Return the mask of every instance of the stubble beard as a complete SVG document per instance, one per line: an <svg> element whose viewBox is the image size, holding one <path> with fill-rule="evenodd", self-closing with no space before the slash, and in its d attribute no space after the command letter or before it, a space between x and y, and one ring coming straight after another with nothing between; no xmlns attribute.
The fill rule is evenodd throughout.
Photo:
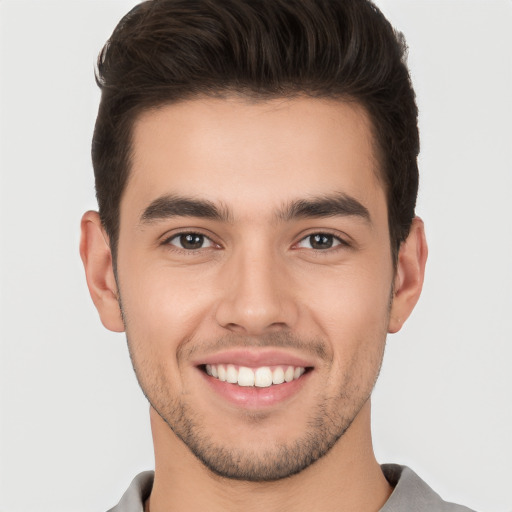
<svg viewBox="0 0 512 512"><path fill-rule="evenodd" d="M359 406L354 405L349 409L358 411L348 417L333 414L331 409L325 402L316 406L315 412L307 423L307 429L303 436L288 443L276 443L264 449L252 450L243 450L234 446L228 446L214 442L193 410L183 401L175 400L163 409L150 402L152 406L174 433L188 448L212 473L225 478L254 482L266 482L279 480L297 474L328 453L349 427L366 400Z"/></svg>
<svg viewBox="0 0 512 512"><path fill-rule="evenodd" d="M206 468L216 475L226 478L254 482L269 482L289 477L302 471L327 454L345 433L369 398L380 370L382 357L373 361L373 377L363 384L358 380L357 375L361 369L358 365L350 369L350 375L346 375L336 395L322 397L309 414L304 434L298 438L280 443L270 441L265 448L250 449L215 441L199 415L188 402L185 395L173 396L167 383L164 378L165 372L164 368L148 368L136 363L130 342L128 341L133 367L142 390L153 408L174 433ZM255 421L265 421L264 414L254 413L252 419L249 413L247 420L249 426Z"/></svg>

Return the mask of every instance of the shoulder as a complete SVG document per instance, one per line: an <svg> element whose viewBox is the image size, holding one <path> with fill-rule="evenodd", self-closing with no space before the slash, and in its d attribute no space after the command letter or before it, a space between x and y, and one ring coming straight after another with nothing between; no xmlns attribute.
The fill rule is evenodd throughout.
<svg viewBox="0 0 512 512"><path fill-rule="evenodd" d="M416 473L406 466L402 466L395 464L385 464L381 466L386 478L395 489L380 512L475 512L466 507L445 501L426 484Z"/></svg>
<svg viewBox="0 0 512 512"><path fill-rule="evenodd" d="M149 496L152 488L154 476L154 471L146 471L139 474L135 477L117 505L110 509L108 512L143 512L144 506L144 502Z"/></svg>
<svg viewBox="0 0 512 512"><path fill-rule="evenodd" d="M380 512L475 512L466 507L445 501L436 493L413 471L408 467L395 464L383 464L382 470L386 478L395 489ZM135 477L117 505L107 512L143 512L144 502L150 494L153 483L154 471L146 471Z"/></svg>

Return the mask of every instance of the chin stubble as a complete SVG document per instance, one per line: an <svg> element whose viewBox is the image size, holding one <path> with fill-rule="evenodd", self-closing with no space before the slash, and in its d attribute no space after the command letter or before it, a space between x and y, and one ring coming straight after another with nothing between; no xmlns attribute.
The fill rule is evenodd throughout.
<svg viewBox="0 0 512 512"><path fill-rule="evenodd" d="M165 372L163 368L151 370L135 363L131 348L130 353L136 376L143 391L150 404L175 434L204 466L213 473L221 477L252 482L269 482L289 477L302 471L327 454L347 430L369 397L373 386L361 395L361 391L349 376L343 380L347 384L334 396L321 398L312 411L303 411L309 416L302 436L289 442L269 442L265 448L242 448L215 441L198 412L187 402L187 395L173 396L163 376ZM259 422L264 423L268 413L255 412L247 414L246 422L249 428Z"/></svg>
<svg viewBox="0 0 512 512"><path fill-rule="evenodd" d="M331 408L325 403L317 405L315 412L307 423L307 429L302 437L289 443L276 443L263 450L241 450L234 446L223 446L212 441L196 414L183 402L175 401L172 406L161 410L152 403L151 405L177 436L204 465L213 473L221 477L252 482L265 482L274 481L289 477L300 472L328 453L349 427L356 414L350 419L330 413ZM358 412L364 403L359 407L355 407Z"/></svg>
<svg viewBox="0 0 512 512"><path fill-rule="evenodd" d="M186 395L173 396L164 377L164 368L148 368L146 364L137 364L132 344L127 334L128 347L133 367L141 389L153 408L174 433L203 464L212 473L221 477L252 482L269 482L289 477L302 471L327 454L346 432L370 396L380 371L385 344L377 359L364 361L373 368L373 379L361 390L356 374L362 369L357 365L350 366L350 375L346 375L336 395L322 397L311 412L305 411L309 416L304 433L301 437L286 443L271 442L265 449L243 449L215 442L209 434L200 416L187 401ZM276 333L250 341L252 346L289 347L310 351L328 364L332 364L331 355L324 343L318 340L301 340L288 334ZM234 336L227 336L219 340L201 344L208 347L223 348L242 346L248 342ZM179 348L177 358L189 358L199 347L190 340ZM248 425L265 421L266 412L248 414ZM122 315L126 325L126 317L121 306Z"/></svg>

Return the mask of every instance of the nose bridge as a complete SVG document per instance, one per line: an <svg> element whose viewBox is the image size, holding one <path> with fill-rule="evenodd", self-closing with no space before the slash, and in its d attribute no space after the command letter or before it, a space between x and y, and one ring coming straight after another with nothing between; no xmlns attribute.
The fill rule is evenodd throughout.
<svg viewBox="0 0 512 512"><path fill-rule="evenodd" d="M241 244L234 250L224 268L222 297L217 309L217 319L220 325L231 330L254 335L261 334L269 330L291 326L294 320L294 308L290 294L285 285L286 278L283 272L283 263L271 243L258 243L254 240L246 244Z"/></svg>

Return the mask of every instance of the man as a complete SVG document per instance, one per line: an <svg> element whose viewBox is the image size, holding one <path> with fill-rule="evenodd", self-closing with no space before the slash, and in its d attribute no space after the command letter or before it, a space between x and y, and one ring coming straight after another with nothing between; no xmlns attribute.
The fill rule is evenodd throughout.
<svg viewBox="0 0 512 512"><path fill-rule="evenodd" d="M377 464L372 447L370 427L370 396L380 369L387 332L398 332L414 307L421 293L427 250L422 221L414 213L418 182L416 159L419 151L416 104L404 60L405 44L374 5L365 0L228 0L151 0L136 7L121 21L98 59L98 82L103 92L92 145L99 213L87 211L82 220L81 253L91 294L105 328L125 332L136 376L151 405L151 420L155 451L155 472L138 475L116 508L116 512L142 510L383 510L469 510L443 501L407 467Z"/></svg>

